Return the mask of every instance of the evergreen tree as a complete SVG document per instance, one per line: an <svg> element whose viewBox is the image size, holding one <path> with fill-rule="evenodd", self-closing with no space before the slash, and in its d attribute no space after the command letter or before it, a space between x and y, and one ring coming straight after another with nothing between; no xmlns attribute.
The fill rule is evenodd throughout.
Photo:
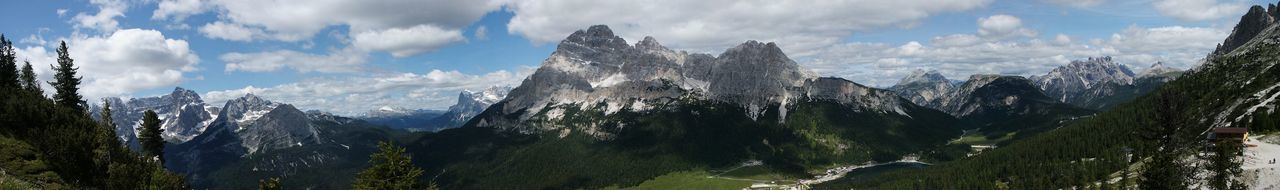
<svg viewBox="0 0 1280 190"><path fill-rule="evenodd" d="M164 163L163 151L165 140L160 136L163 131L160 127L162 121L160 120L155 112L149 110L144 113L142 124L137 130L139 130L139 142L146 158L154 158L159 159L160 163Z"/></svg>
<svg viewBox="0 0 1280 190"><path fill-rule="evenodd" d="M1247 186L1235 177L1241 177L1243 171L1241 161L1238 157L1239 156L1241 147L1239 143L1224 141L1215 143L1213 154L1209 156L1208 170L1213 173L1209 178L1209 188L1216 190L1239 190L1248 189Z"/></svg>
<svg viewBox="0 0 1280 190"><path fill-rule="evenodd" d="M424 171L411 163L411 158L405 154L405 149L395 146L388 142L380 142L379 147L380 151L372 155L370 162L371 166L358 174L353 184L352 189L363 190L378 189L376 190L389 189L410 189L419 188L417 182L417 178L422 175Z"/></svg>
<svg viewBox="0 0 1280 190"><path fill-rule="evenodd" d="M77 111L83 112L85 102L80 94L78 94L78 86L81 82L81 77L76 76L78 68L74 67L73 61L69 56L67 45L64 40L57 50L58 58L58 65L54 66L55 74L54 81L49 83L54 88L55 92L53 98L56 103L63 106L71 108Z"/></svg>
<svg viewBox="0 0 1280 190"><path fill-rule="evenodd" d="M263 179L259 181L259 190L282 190L283 188L279 177L273 177L268 179Z"/></svg>
<svg viewBox="0 0 1280 190"><path fill-rule="evenodd" d="M34 94L41 95L44 93L40 86L36 79L37 77L33 70L33 69L29 61L26 61L24 65L20 74L20 79L24 89Z"/></svg>
<svg viewBox="0 0 1280 190"><path fill-rule="evenodd" d="M109 129L113 129L114 131L115 125L112 119L112 113L110 101L107 101L109 100L105 98L101 100L103 101L103 106L100 115L100 121L102 125Z"/></svg>
<svg viewBox="0 0 1280 190"><path fill-rule="evenodd" d="M1196 136L1184 129L1192 126L1186 119L1187 107L1180 101L1185 101L1186 96L1180 91L1167 91L1156 96L1157 105L1161 105L1160 109L1155 109L1155 125L1147 129L1141 136L1152 145L1146 149L1146 154L1151 156L1151 161L1145 165L1144 170L1141 174L1138 184L1140 189L1161 189L1165 190L1188 189L1195 175L1195 169L1183 159L1189 154L1190 148L1196 141L1190 140Z"/></svg>
<svg viewBox="0 0 1280 190"><path fill-rule="evenodd" d="M18 80L18 71L16 59L16 53L11 42L2 35L0 35L0 88L15 88L20 87Z"/></svg>

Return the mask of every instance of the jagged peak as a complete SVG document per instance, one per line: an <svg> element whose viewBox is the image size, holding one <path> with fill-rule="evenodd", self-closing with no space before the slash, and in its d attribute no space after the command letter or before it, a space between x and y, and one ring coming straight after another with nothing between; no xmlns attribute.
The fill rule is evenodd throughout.
<svg viewBox="0 0 1280 190"><path fill-rule="evenodd" d="M579 30L573 33L560 43L562 49L566 44L579 45L594 48L606 47L611 48L617 48L630 47L624 39L614 34L612 30L607 25L594 25L585 30Z"/></svg>
<svg viewBox="0 0 1280 190"><path fill-rule="evenodd" d="M668 48L660 44L654 37L650 36L645 36L642 41L635 43L634 47L639 49L648 50L670 51Z"/></svg>
<svg viewBox="0 0 1280 190"><path fill-rule="evenodd" d="M1276 22L1277 11L1274 6L1268 5L1273 8L1268 9L1258 5L1254 5L1243 15L1235 26L1230 34L1215 50L1211 55L1220 55L1228 53L1243 45L1258 35L1264 30L1272 25Z"/></svg>
<svg viewBox="0 0 1280 190"><path fill-rule="evenodd" d="M753 54L765 55L770 56L777 56L786 57L785 53L773 42L764 43L757 41L753 40L749 40L745 42L727 50L718 57L723 57L726 55L730 55L742 53Z"/></svg>

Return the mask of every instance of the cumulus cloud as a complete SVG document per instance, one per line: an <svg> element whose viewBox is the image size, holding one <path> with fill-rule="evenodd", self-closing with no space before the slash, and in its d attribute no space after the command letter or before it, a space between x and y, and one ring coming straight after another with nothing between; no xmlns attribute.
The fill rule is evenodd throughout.
<svg viewBox="0 0 1280 190"><path fill-rule="evenodd" d="M88 14L83 12L79 13L72 18L73 23L75 28L79 28L94 29L103 32L110 32L118 29L119 23L116 19L116 17L123 17L128 6L124 0L91 0L90 3L98 8L98 12L94 14ZM65 10L59 10L59 15L65 14Z"/></svg>
<svg viewBox="0 0 1280 190"><path fill-rule="evenodd" d="M882 43L847 43L820 50L815 56L799 59L799 63L824 75L842 77L861 83L876 86L892 85L911 71L917 69L934 69L953 79L963 80L973 74L1000 74L1028 76L1042 74L1058 66L1064 65L1074 60L1100 56L1113 56L1115 60L1135 70L1141 70L1158 61L1179 68L1190 68L1215 47L1230 31L1224 29L1174 26L1147 28L1133 26L1113 34L1109 39L1095 39L1078 42L1065 35L1057 35L1049 40L1032 38L983 41L975 35L949 35L937 38L928 45L913 41L898 46Z"/></svg>
<svg viewBox="0 0 1280 190"><path fill-rule="evenodd" d="M978 23L979 30L978 30L977 34L985 37L992 38L1021 37L1031 37L1037 35L1036 31L1028 29L1022 27L1022 22L1020 18L1014 16L1001 14L982 18L979 18Z"/></svg>
<svg viewBox="0 0 1280 190"><path fill-rule="evenodd" d="M1232 2L1218 2L1218 0L1159 0L1153 3L1154 8L1162 15L1171 17L1185 21L1198 21L1222 18L1230 16L1237 16L1247 8L1246 4L1240 1Z"/></svg>
<svg viewBox="0 0 1280 190"><path fill-rule="evenodd" d="M260 37L263 36L263 32L259 29L255 28L249 28L239 25L226 23L219 21L217 22L209 23L199 28L199 32L210 38L217 39L221 39L233 41L250 41L256 37Z"/></svg>
<svg viewBox="0 0 1280 190"><path fill-rule="evenodd" d="M679 0L633 0L611 1L554 0L516 1L507 6L515 15L508 24L508 32L522 36L536 43L556 42L575 31L597 24L607 24L621 36L632 41L636 41L648 35L664 40L664 44L676 48L707 52L720 50L750 40L774 41L797 55L806 55L808 51L838 43L841 39L856 31L865 31L890 27L901 27L910 26L929 16L945 12L969 10L988 5L992 0L954 0L950 1L912 0L824 1L751 1L716 0L693 1Z"/></svg>
<svg viewBox="0 0 1280 190"><path fill-rule="evenodd" d="M186 18L192 15L204 12L207 7L204 3L206 1L200 0L163 0L158 3L158 7L153 13L151 19L156 20L162 20L171 18L176 21L182 21Z"/></svg>
<svg viewBox="0 0 1280 190"><path fill-rule="evenodd" d="M172 87L183 81L185 73L195 71L199 58L185 40L168 39L160 31L141 29L125 29L116 31L107 36L72 36L67 42L71 58L79 69L79 74L84 78L81 92L89 101L102 97L127 95L137 91L165 87ZM33 46L17 50L21 60L30 60L41 80L48 81L52 74L51 65L56 64L56 56L51 47Z"/></svg>
<svg viewBox="0 0 1280 190"><path fill-rule="evenodd" d="M354 34L353 41L353 45L358 48L369 50L383 51L391 53L394 57L405 57L415 55L434 50L454 42L465 41L460 30L447 30L431 25L418 25L408 28L394 28L378 31L367 31Z"/></svg>
<svg viewBox="0 0 1280 190"><path fill-rule="evenodd" d="M533 68L522 68L517 71L503 70L475 75L452 71L433 70L424 74L412 73L392 73L340 78L317 78L262 88L251 86L245 88L206 92L202 97L215 105L220 105L229 100L241 97L247 92L274 101L293 104L301 109L314 109L344 115L355 115L384 106L401 107L415 109L443 109L455 103L458 93L463 90L479 90L493 86L513 86L532 73Z"/></svg>
<svg viewBox="0 0 1280 190"><path fill-rule="evenodd" d="M289 50L283 50L249 53L242 53L236 52L224 54L219 58L226 63L225 68L226 72L240 71L251 72L271 72L286 68L294 70L301 73L318 72L325 73L348 73L361 71L360 65L363 65L367 60L367 54L353 49L332 50L327 54L313 54Z"/></svg>
<svg viewBox="0 0 1280 190"><path fill-rule="evenodd" d="M310 39L319 31L332 26L346 26L352 37L362 35L371 40L393 40L397 38L410 41L388 42L355 42L369 49L388 52L400 57L431 51L449 42L456 42L461 33L461 29L476 21L487 12L498 9L501 5L501 1L478 0L472 1L440 0L411 1L395 0L343 1L282 0L276 1L242 0L215 0L211 1L189 0L163 0L160 7L153 13L153 19L166 19L181 20L187 16L211 12L218 15L219 20L204 24L201 28L201 33L210 38L237 41L272 40L295 42ZM428 36L411 36L407 35L432 35ZM425 43L420 45L408 43Z"/></svg>
<svg viewBox="0 0 1280 190"><path fill-rule="evenodd" d="M1061 5L1077 7L1090 7L1098 5L1106 1L1107 0L1041 0L1044 2Z"/></svg>

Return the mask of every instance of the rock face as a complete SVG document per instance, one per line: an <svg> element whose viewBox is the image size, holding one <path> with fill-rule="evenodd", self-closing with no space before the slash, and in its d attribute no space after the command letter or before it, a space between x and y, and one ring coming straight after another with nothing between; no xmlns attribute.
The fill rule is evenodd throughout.
<svg viewBox="0 0 1280 190"><path fill-rule="evenodd" d="M897 95L907 99L916 104L928 107L939 107L940 101L950 93L956 85L952 82L936 71L915 70L913 73L902 79L897 84L887 89L897 93Z"/></svg>
<svg viewBox="0 0 1280 190"><path fill-rule="evenodd" d="M1112 61L1109 56L1100 58L1090 58L1085 61L1074 61L1068 65L1059 67L1044 75L1032 77L1033 82L1049 96L1060 101L1080 107L1097 110L1102 110L1123 102L1130 100L1157 88L1181 75L1182 71L1175 68L1168 67L1158 62L1146 69L1140 74L1133 74L1127 67Z"/></svg>
<svg viewBox="0 0 1280 190"><path fill-rule="evenodd" d="M427 127L427 130L436 131L449 128L453 128L461 126L474 117L482 112L491 105L496 103L507 97L508 92L513 89L508 86L494 86L478 92L474 92L467 90L460 92L457 103L449 107L448 111L432 119Z"/></svg>
<svg viewBox="0 0 1280 190"><path fill-rule="evenodd" d="M1280 15L1273 4L1269 10L1259 6L1252 6L1247 13L1241 17L1240 21L1234 28L1232 32L1215 50L1211 55L1220 55L1228 53L1243 45L1256 37L1266 29L1273 26L1276 21L1276 17Z"/></svg>
<svg viewBox="0 0 1280 190"><path fill-rule="evenodd" d="M1027 79L1019 76L973 75L969 80L958 88L941 103L940 110L961 118L968 118L976 116L989 115L1014 116L1049 112L1056 104L1063 104L1045 95Z"/></svg>
<svg viewBox="0 0 1280 190"><path fill-rule="evenodd" d="M1044 75L1031 77L1031 80L1050 97L1060 101L1067 102L1074 99L1087 89L1105 85L1109 83L1128 85L1133 83L1134 75L1128 68L1120 64L1113 62L1110 57L1102 57L1100 58L1089 58L1085 61L1073 61L1068 65L1059 67Z"/></svg>
<svg viewBox="0 0 1280 190"><path fill-rule="evenodd" d="M208 125L217 117L218 108L205 104L198 94L193 91L177 87L170 94L158 97L132 98L127 101L117 98L107 98L106 101L111 103L113 120L116 126L116 132L121 141L133 148L137 148L137 128L141 126L141 120L144 112L148 110L154 111L163 121L161 127L164 131L161 136L168 141L174 143L184 142L203 132ZM100 117L101 108L93 108L94 117Z"/></svg>
<svg viewBox="0 0 1280 190"><path fill-rule="evenodd" d="M786 117L786 106L803 98L824 98L885 113L900 113L902 100L891 93L859 85L843 79L819 78L811 71L803 70L783 53L776 44L748 41L717 55L677 52L664 47L650 36L633 45L629 45L605 26L599 25L573 33L559 44L556 51L543 62L542 66L519 86L511 90L510 95L484 112L493 112L471 121L477 126L488 126L528 132L544 130L524 127L523 121L540 114L549 115L553 121L566 111L562 105L586 109L600 109L607 115L623 110L641 112L652 109L656 105L664 105L683 98L691 98L729 103L746 109L748 118L759 118L768 107L776 107L780 117Z"/></svg>
<svg viewBox="0 0 1280 190"><path fill-rule="evenodd" d="M214 147L231 148L230 152L234 152L238 154L251 154L260 151L322 143L315 127L311 121L312 117L290 105L277 103L266 100L248 93L246 96L228 101L220 113L218 118L214 120L208 128L208 132L195 137L183 145L198 146L192 149L206 149Z"/></svg>

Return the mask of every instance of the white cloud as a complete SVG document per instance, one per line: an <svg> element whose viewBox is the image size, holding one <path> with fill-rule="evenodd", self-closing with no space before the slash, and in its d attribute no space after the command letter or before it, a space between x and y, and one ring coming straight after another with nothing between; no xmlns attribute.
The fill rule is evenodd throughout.
<svg viewBox="0 0 1280 190"><path fill-rule="evenodd" d="M58 9L54 12L60 17L66 16L65 15L68 11L68 9Z"/></svg>
<svg viewBox="0 0 1280 190"><path fill-rule="evenodd" d="M175 5L171 7L158 9L152 18L168 18L179 19L183 16L212 12L218 14L221 22L237 25L243 28L256 28L262 30L265 35L253 37L293 42L308 39L324 28L332 26L348 26L350 31L355 32L396 28L405 28L427 24L451 30L462 28L477 20L487 12L497 9L501 4L485 0L467 1L443 0L410 1L396 0L377 0L357 1L335 0L316 1L308 0L283 0L271 1L249 0L214 0L201 3L181 3L187 0L162 1ZM179 4L191 6L177 6Z"/></svg>
<svg viewBox="0 0 1280 190"><path fill-rule="evenodd" d="M516 14L508 25L508 32L520 35L536 43L556 42L574 31L598 24L610 25L620 36L635 42L647 34L664 40L664 44L675 48L709 52L724 49L748 40L772 41L791 51L793 55L806 55L808 51L835 44L855 31L865 31L893 27L911 26L932 15L947 12L969 10L988 5L992 0L954 0L950 1L918 0L815 1L749 1L715 0L692 1L680 0L631 0L609 1L571 0L541 0L537 1L515 1L507 7Z"/></svg>
<svg viewBox="0 0 1280 190"><path fill-rule="evenodd" d="M914 41L897 46L881 43L846 43L821 50L815 56L797 59L801 64L824 75L842 77L861 83L874 86L891 85L914 69L935 69L952 79L964 80L971 74L1002 74L1027 76L1043 74L1056 67L1067 64L1070 60L1101 56L1113 56L1115 60L1135 70L1140 70L1158 61L1179 68L1190 68L1215 47L1228 33L1227 29L1173 26L1165 27L1141 28L1134 26L1113 34L1109 39L1095 39L1079 42L1061 34L1047 40L1028 38L985 41L975 35L959 34L938 37L927 46Z"/></svg>
<svg viewBox="0 0 1280 190"><path fill-rule="evenodd" d="M977 34L984 37L993 38L1020 37L1030 37L1035 36L1037 32L1022 27L1021 19L1010 15L1005 15L1001 14L982 18L979 18L978 23L979 30L978 30Z"/></svg>
<svg viewBox="0 0 1280 190"><path fill-rule="evenodd" d="M256 37L263 36L263 32L259 29L255 28L248 28L240 25L227 23L220 21L207 24L199 28L199 31L207 37L215 39L221 39L233 41L250 41Z"/></svg>
<svg viewBox="0 0 1280 190"><path fill-rule="evenodd" d="M475 29L474 34L473 34L475 39L480 40L486 40L488 39L487 34L487 27L485 26L480 26Z"/></svg>
<svg viewBox="0 0 1280 190"><path fill-rule="evenodd" d="M432 51L454 42L466 41L460 30L447 30L431 25L418 25L410 28L394 28L378 31L365 31L354 34L352 43L355 47L367 50L385 51L390 53L396 57L406 57Z"/></svg>
<svg viewBox="0 0 1280 190"><path fill-rule="evenodd" d="M151 19L156 20L162 20L171 18L176 21L181 21L190 16L204 12L207 7L204 0L161 0L158 5L157 9L153 13Z"/></svg>
<svg viewBox="0 0 1280 190"><path fill-rule="evenodd" d="M70 55L83 79L81 92L88 101L103 97L125 95L142 90L174 86L183 81L185 73L195 71L199 58L185 40L168 39L160 31L140 29L125 29L116 31L107 36L74 36L67 41ZM50 65L56 64L56 53L45 47L34 46L18 50L22 60L30 60L42 80L46 81L51 79L52 70Z"/></svg>
<svg viewBox="0 0 1280 190"><path fill-rule="evenodd" d="M1042 0L1042 1L1055 4L1062 5L1077 7L1090 7L1098 5L1106 1L1107 0Z"/></svg>
<svg viewBox="0 0 1280 190"><path fill-rule="evenodd" d="M364 64L367 60L367 54L363 52L351 49L342 49L340 50L335 50L326 55L312 54L288 50L280 50L264 52L248 53L242 53L236 52L224 54L219 58L226 63L225 68L226 72L240 71L251 72L270 72L279 70L287 67L301 73L315 72L330 73L348 73L361 71L359 66Z"/></svg>
<svg viewBox="0 0 1280 190"><path fill-rule="evenodd" d="M1162 15L1171 17L1185 21L1197 21L1208 20L1240 15L1247 7L1242 1L1230 2L1225 2L1221 3L1216 0L1158 0L1152 4L1156 10Z"/></svg>
<svg viewBox="0 0 1280 190"><path fill-rule="evenodd" d="M72 18L75 28L81 28L94 29L103 32L110 32L118 29L119 23L116 19L116 17L123 17L128 6L124 0L91 0L90 3L98 7L98 13L90 15L83 12L79 13ZM60 14L65 14L65 11L59 10Z"/></svg>
<svg viewBox="0 0 1280 190"><path fill-rule="evenodd" d="M515 72L503 70L477 75L472 75L454 71L433 70L425 74L409 73L393 73L341 78L316 78L264 88L250 86L246 88L207 92L203 96L206 101L219 105L249 93L274 101L293 104L301 109L313 109L345 115L355 115L384 106L390 106L417 109L443 109L455 103L459 90L479 90L492 86L513 86L532 73L533 68L523 68Z"/></svg>

